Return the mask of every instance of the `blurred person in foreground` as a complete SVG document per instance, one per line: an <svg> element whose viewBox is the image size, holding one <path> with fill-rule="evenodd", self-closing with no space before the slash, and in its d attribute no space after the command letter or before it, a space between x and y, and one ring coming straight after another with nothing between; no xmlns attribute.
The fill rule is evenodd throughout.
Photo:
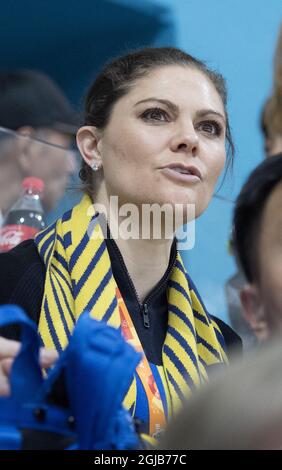
<svg viewBox="0 0 282 470"><path fill-rule="evenodd" d="M281 25L274 58L273 79L273 84L271 93L264 105L261 116L260 125L264 140L264 149L266 157L271 157L282 152L282 27ZM226 283L226 293L228 304L229 316L231 324L235 331L241 336L245 351L249 350L256 346L257 342L248 322L246 320L243 314L240 298L240 292L246 283L246 279L240 266L236 265L236 272ZM232 251L236 259L235 247L232 247Z"/></svg>
<svg viewBox="0 0 282 470"><path fill-rule="evenodd" d="M23 69L4 72L0 72L0 128L0 160L0 210L4 215L20 194L22 180L27 176L33 176L41 178L45 184L45 192L43 198L44 211L51 211L64 194L70 175L76 170L75 158L71 148L77 125L77 118L74 110L66 97L57 85L49 78L41 72Z"/></svg>
<svg viewBox="0 0 282 470"><path fill-rule="evenodd" d="M282 153L263 162L252 172L237 198L234 214L234 239L235 249L247 281L241 292L241 301L246 319L259 341L266 341L276 335L282 335Z"/></svg>

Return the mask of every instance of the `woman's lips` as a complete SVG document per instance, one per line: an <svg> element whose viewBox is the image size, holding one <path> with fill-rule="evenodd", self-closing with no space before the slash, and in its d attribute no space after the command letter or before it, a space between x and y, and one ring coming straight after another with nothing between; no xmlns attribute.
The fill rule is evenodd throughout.
<svg viewBox="0 0 282 470"><path fill-rule="evenodd" d="M166 176L176 181L193 184L197 183L201 181L201 178L197 175L189 173L181 173L179 169L167 167L163 167L165 168L161 168L162 173Z"/></svg>

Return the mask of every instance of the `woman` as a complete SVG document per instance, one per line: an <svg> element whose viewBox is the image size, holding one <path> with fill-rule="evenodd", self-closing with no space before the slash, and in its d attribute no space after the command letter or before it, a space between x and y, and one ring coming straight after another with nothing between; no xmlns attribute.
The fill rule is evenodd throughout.
<svg viewBox="0 0 282 470"><path fill-rule="evenodd" d="M134 227L139 236L128 240L124 224L129 202L138 216L146 204L168 205L173 209L172 218L176 218L180 206L185 222L189 220L189 207L195 206L196 218L206 209L226 160L226 139L233 149L226 109L226 93L222 77L206 68L203 64L180 50L171 48L143 49L120 58L107 65L91 87L86 100L85 125L78 130L77 141L83 160L80 175L84 183L85 196L80 204L67 213L55 224L37 236L35 242L29 241L0 257L2 284L0 295L1 303L12 302L20 304L38 324L44 346L59 351L66 345L75 321L84 310L90 310L93 316L121 329L126 339L146 355L138 368L124 402L135 418L139 418L144 424L142 429L155 437L165 426L166 420L181 404L182 400L207 379L210 366L227 362L224 339L229 343L237 340L236 335L224 323L208 314L191 280L185 270L181 257L176 248L176 240L163 235L167 220L159 222L162 237L140 237L144 227L139 217ZM2 339L2 369L8 369L18 345ZM107 232L103 231L103 217L97 218L97 207L107 214ZM110 213L111 197L116 197L118 211ZM46 359L46 349L43 353L44 365L53 363L54 357ZM110 232L119 232L117 240L111 239ZM15 329L6 335L15 338ZM4 384L8 393L7 380Z"/></svg>

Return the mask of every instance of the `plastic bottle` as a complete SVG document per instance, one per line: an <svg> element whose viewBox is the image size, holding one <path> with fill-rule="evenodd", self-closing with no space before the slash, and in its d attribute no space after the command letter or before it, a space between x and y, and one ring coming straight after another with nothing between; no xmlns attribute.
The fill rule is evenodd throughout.
<svg viewBox="0 0 282 470"><path fill-rule="evenodd" d="M41 230L46 226L44 219L44 214L41 202L40 197L44 189L44 183L41 179L33 177L27 177L22 181L23 192L19 199L15 203L8 212L4 219L3 225L0 231L0 252L5 252L13 248L20 243L25 240L32 238Z"/></svg>

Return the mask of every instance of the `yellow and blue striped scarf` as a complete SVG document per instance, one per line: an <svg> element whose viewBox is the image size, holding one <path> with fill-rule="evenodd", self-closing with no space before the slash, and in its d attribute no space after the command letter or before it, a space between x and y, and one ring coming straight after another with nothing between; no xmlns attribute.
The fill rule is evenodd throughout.
<svg viewBox="0 0 282 470"><path fill-rule="evenodd" d="M93 235L89 237L89 226L97 216L93 209L92 202L88 196L84 196L80 203L64 214L62 218L36 236L35 241L40 255L46 266L46 274L44 292L39 323L39 333L45 346L60 351L66 346L75 324L82 312L89 311L94 318L104 321L113 327L120 328L120 318L116 294L116 282L113 276L110 260L100 223L94 224ZM190 281L183 264L179 252L168 283L168 326L162 354L163 362L163 378L170 396L168 416L178 409L184 397L189 396L192 390L207 379L207 369L210 365L227 361L224 349L224 341L218 325L210 318ZM125 400L125 406L132 410L136 401L136 379L134 378Z"/></svg>

